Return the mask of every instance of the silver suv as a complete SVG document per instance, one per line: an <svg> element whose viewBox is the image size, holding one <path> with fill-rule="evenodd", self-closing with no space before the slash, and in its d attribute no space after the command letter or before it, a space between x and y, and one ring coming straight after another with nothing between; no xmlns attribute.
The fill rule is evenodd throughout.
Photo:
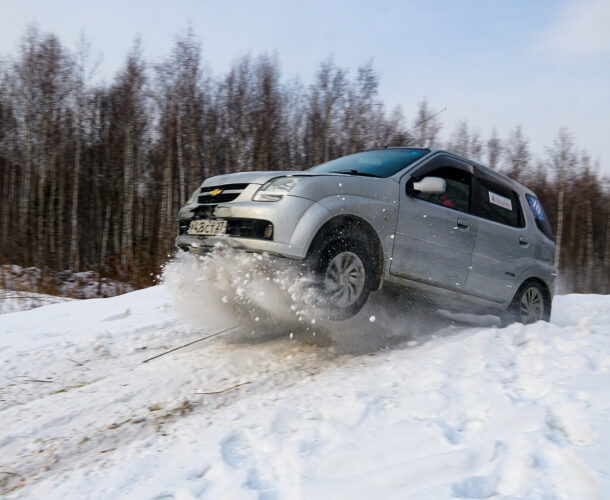
<svg viewBox="0 0 610 500"><path fill-rule="evenodd" d="M179 212L179 233L175 245L184 251L205 252L220 241L253 252L265 252L301 261L312 271L328 318L343 319L355 315L365 304L371 292L390 286L405 289L453 311L497 314L506 323L516 321L527 323L549 319L557 272L554 266L554 244L548 220L535 194L520 184L470 160L445 151L419 148L386 148L348 155L304 171L243 172L207 178Z"/></svg>

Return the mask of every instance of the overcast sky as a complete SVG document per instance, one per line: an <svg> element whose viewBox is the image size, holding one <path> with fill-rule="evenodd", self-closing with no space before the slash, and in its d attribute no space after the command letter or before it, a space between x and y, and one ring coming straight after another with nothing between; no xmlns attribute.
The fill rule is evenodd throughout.
<svg viewBox="0 0 610 500"><path fill-rule="evenodd" d="M516 125L521 123L535 153L542 155L561 125L570 128L579 146L601 161L603 171L610 174L610 0L550 0L438 1L428 0L380 1L312 0L308 2L287 0L234 0L116 1L90 2L67 0L3 0L0 24L0 56L13 56L27 25L36 22L43 32L54 32L69 48L74 48L81 30L91 42L93 51L103 55L100 76L109 80L119 67L137 35L141 37L146 59L155 62L170 51L176 33L183 32L190 23L202 43L204 60L216 74L223 73L238 56L277 51L285 79L298 75L309 84L319 63L331 53L338 65L354 69L372 59L381 81L380 96L389 107L400 104L408 118L412 118L417 102L426 97L434 108L448 108L441 116L447 135L461 119L487 136L495 126L502 138Z"/></svg>

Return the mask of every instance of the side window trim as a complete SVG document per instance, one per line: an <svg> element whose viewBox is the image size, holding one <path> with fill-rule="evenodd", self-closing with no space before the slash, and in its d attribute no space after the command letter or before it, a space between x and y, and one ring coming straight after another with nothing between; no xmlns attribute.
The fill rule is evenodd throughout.
<svg viewBox="0 0 610 500"><path fill-rule="evenodd" d="M466 171L473 176L475 175L475 170L472 165L461 160L443 153L442 153L432 157L423 165L413 172L404 174L407 178L407 185L413 178L421 176L439 167L444 166L455 168Z"/></svg>

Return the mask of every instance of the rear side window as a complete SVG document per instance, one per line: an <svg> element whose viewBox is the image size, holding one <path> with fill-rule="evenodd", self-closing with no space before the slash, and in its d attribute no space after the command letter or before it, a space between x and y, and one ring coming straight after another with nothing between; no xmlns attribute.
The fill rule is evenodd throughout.
<svg viewBox="0 0 610 500"><path fill-rule="evenodd" d="M524 221L517 194L503 186L487 181L479 180L478 185L478 195L474 204L474 214L480 217L496 222L514 227L524 227Z"/></svg>
<svg viewBox="0 0 610 500"><path fill-rule="evenodd" d="M528 194L527 193L526 197L530 209L534 217L537 226L539 230L545 234L548 238L552 240L553 236L551 228L547 218L545 214L541 204L538 199Z"/></svg>

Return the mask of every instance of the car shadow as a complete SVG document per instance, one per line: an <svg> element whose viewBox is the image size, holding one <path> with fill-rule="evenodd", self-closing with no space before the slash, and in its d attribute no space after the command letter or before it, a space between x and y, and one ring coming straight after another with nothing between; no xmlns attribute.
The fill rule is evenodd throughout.
<svg viewBox="0 0 610 500"><path fill-rule="evenodd" d="M364 308L355 317L342 321L333 321L314 317L304 318L300 321L275 320L271 317L257 318L256 322L246 320L242 326L224 340L229 343L240 344L259 344L289 338L303 344L324 348L331 348L336 355L365 355L384 350L400 347L421 345L434 338L456 335L469 328L475 328L499 326L499 319L494 316L482 316L439 310L429 305L425 300L409 297L390 291L382 291L372 295Z"/></svg>

